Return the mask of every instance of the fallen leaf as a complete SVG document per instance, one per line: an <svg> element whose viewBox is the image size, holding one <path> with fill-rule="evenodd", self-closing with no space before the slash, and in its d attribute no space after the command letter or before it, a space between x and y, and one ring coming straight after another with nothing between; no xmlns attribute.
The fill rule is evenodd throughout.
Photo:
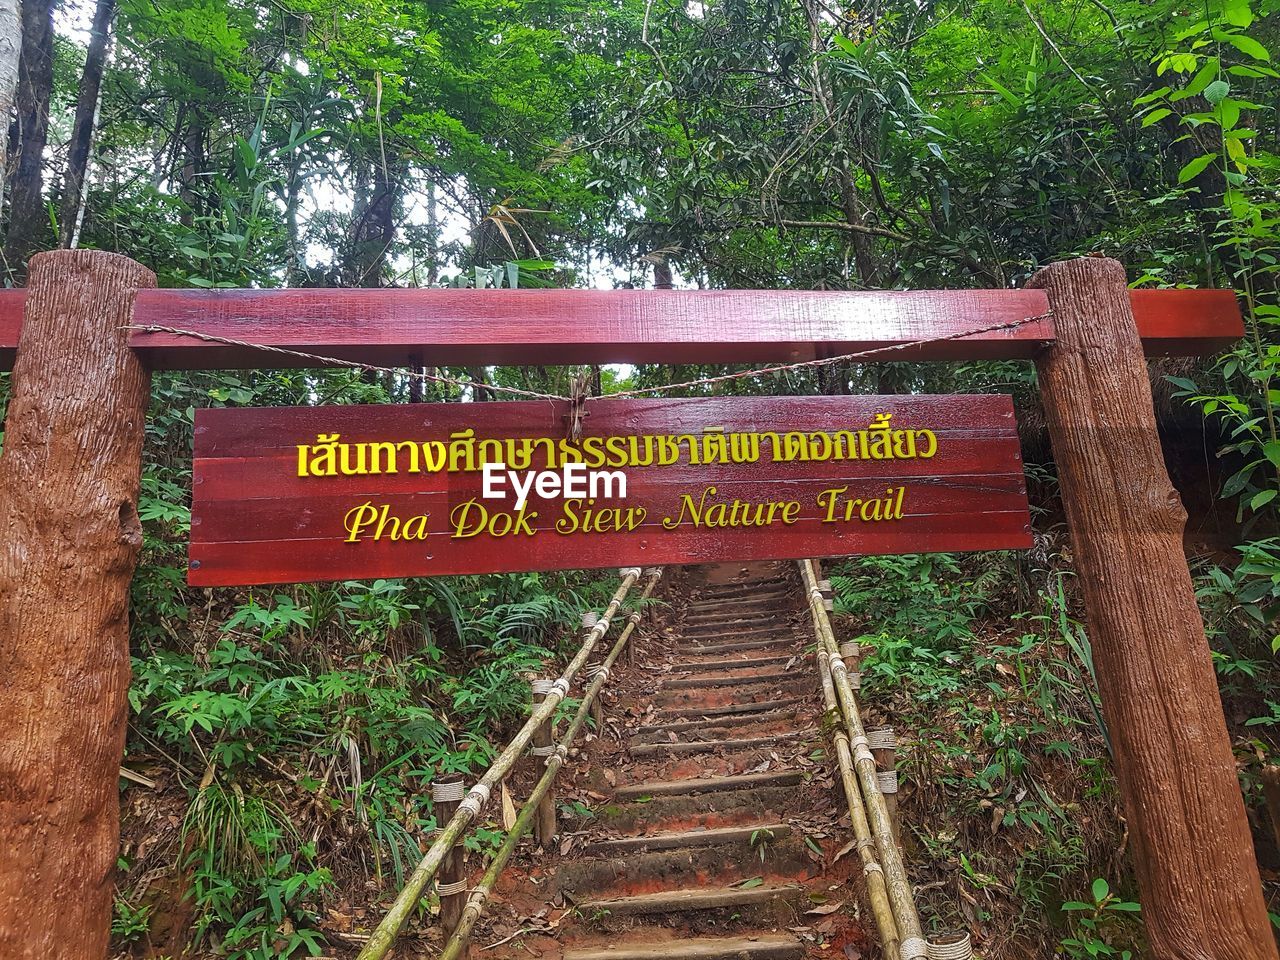
<svg viewBox="0 0 1280 960"><path fill-rule="evenodd" d="M516 822L517 816L514 804L504 781L501 786L501 796L502 818L504 830L510 831Z"/></svg>
<svg viewBox="0 0 1280 960"><path fill-rule="evenodd" d="M806 911L806 915L812 915L825 916L834 913L844 904L843 900L839 901L831 901L814 907Z"/></svg>

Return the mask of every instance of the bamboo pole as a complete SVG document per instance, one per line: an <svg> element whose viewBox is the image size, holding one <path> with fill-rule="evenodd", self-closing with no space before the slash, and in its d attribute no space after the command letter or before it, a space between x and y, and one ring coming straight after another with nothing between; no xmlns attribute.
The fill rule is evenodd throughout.
<svg viewBox="0 0 1280 960"><path fill-rule="evenodd" d="M822 648L828 653L827 664L854 753L854 763L886 882L887 889L901 938L900 949L901 960L921 960L927 956L927 949L911 889L893 833L888 811L876 777L876 766L849 681L847 668L840 656L811 561L801 560L799 564L811 612Z"/></svg>
<svg viewBox="0 0 1280 960"><path fill-rule="evenodd" d="M894 959L899 953L900 944L897 926L887 894L884 872L874 853L874 841L853 767L848 735L840 723L840 713L828 665L829 653L820 647L817 655L826 716L833 721L832 736L844 793L849 811L858 853L862 863L873 914L881 939L883 956Z"/></svg>
<svg viewBox="0 0 1280 960"><path fill-rule="evenodd" d="M568 756L569 749L584 725L594 703L608 679L610 670L623 651L640 620L640 615L638 611L632 613L626 626L586 690L575 716L546 763L546 769L478 884L474 887L458 924L452 932L439 960L461 960L465 955L473 930L483 913L486 903L504 868L521 840L529 831L534 821L534 809L550 792L555 779ZM642 601L649 597L661 576L661 568L653 568L641 597Z"/></svg>
<svg viewBox="0 0 1280 960"><path fill-rule="evenodd" d="M569 691L570 685L598 643L604 636L627 594L640 575L640 568L631 567L622 569L622 581L596 626L589 633L581 648L553 686L551 691L476 785L469 791L456 812L430 847L381 921L357 956L357 960L385 960L399 934L446 856L478 814L494 788L505 778L528 745L535 731L546 719L550 718Z"/></svg>

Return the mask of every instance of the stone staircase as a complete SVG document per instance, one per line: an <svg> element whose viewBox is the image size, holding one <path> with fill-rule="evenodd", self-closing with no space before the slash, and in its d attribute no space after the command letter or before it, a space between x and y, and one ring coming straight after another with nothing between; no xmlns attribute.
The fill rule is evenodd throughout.
<svg viewBox="0 0 1280 960"><path fill-rule="evenodd" d="M850 837L848 823L839 824L838 796L817 724L821 710L809 627L799 586L785 565L757 564L741 579L741 568L697 568L684 574L685 601L670 642L644 636L637 648L637 663L620 682L608 712L628 718L614 758L593 754L592 781L601 786L603 770L611 770L607 800L594 804L588 831L554 869L556 898L570 908L560 919L554 937L528 938L484 955L500 957L560 956L567 960L676 960L680 958L761 960L836 955L830 947L866 943L857 919L860 879L849 881L856 856L838 856Z"/></svg>

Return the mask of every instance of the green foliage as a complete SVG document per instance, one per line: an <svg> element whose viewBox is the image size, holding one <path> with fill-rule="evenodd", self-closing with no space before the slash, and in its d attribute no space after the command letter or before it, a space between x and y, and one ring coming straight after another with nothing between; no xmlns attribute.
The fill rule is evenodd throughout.
<svg viewBox="0 0 1280 960"><path fill-rule="evenodd" d="M1075 935L1062 941L1066 956L1079 960L1092 960L1099 957L1114 957L1118 960L1131 960L1136 955L1132 949L1122 949L1114 945L1119 939L1130 940L1134 934L1132 916L1141 910L1140 904L1115 896L1104 878L1096 878L1091 885L1092 902L1069 901L1063 904L1062 910L1074 914Z"/></svg>

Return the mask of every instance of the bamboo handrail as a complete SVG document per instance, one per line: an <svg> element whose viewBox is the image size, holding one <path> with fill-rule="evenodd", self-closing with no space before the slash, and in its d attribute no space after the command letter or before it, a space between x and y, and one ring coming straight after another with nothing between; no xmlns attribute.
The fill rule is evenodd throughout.
<svg viewBox="0 0 1280 960"><path fill-rule="evenodd" d="M622 581L596 625L590 630L580 650L570 662L547 696L530 715L525 724L464 799L458 809L429 848L381 921L357 956L357 960L384 960L431 880L438 871L445 856L479 813L494 787L503 780L523 753L537 728L554 713L568 693L571 683L598 643L606 634L614 617L629 591L641 574L640 567L622 569Z"/></svg>
<svg viewBox="0 0 1280 960"><path fill-rule="evenodd" d="M888 898L884 874L873 849L874 841L853 766L848 735L840 725L832 734L837 760L854 833L857 851L862 862L873 914L882 940L883 952L886 957L897 957L900 945L896 921ZM820 649L817 654L826 716L834 720L841 716L828 667L829 655L825 649Z"/></svg>
<svg viewBox="0 0 1280 960"><path fill-rule="evenodd" d="M920 960L928 955L913 895L900 853L893 838L892 826L883 795L876 778L876 764L869 747L858 706L850 685L847 669L840 656L811 560L803 560L798 562L821 649L827 653L826 668L836 692L854 756L854 764L882 869L899 936L901 960Z"/></svg>
<svg viewBox="0 0 1280 960"><path fill-rule="evenodd" d="M586 690L575 716L546 762L547 769L537 783L479 883L474 888L458 923L452 932L439 960L459 960L465 950L474 927L482 915L490 893L519 842L531 827L538 805L550 789L565 761L569 750L585 722L593 703L608 680L609 670L621 654L640 619L637 611L632 613L626 626ZM648 599L661 576L659 567L649 578L640 599L642 603Z"/></svg>

